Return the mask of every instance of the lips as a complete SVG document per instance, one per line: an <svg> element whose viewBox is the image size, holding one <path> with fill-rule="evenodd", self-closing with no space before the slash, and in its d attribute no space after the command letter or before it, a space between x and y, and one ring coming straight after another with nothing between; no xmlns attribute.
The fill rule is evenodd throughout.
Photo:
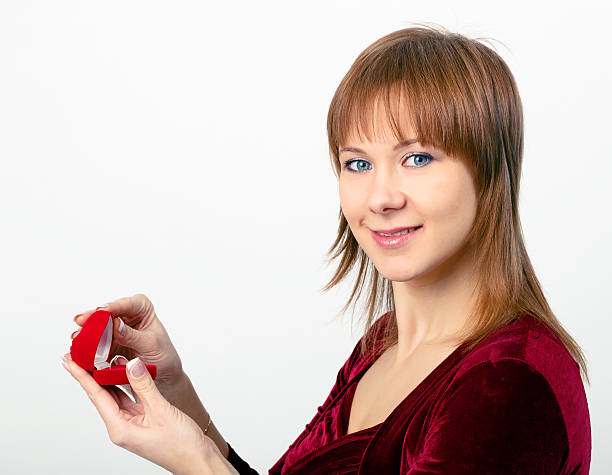
<svg viewBox="0 0 612 475"><path fill-rule="evenodd" d="M407 231L402 233L389 236L382 235L375 231L371 231L372 238L381 248L390 249L399 248L411 241L417 236L422 234L423 225L410 228L402 228ZM400 227L395 229L401 229Z"/></svg>
<svg viewBox="0 0 612 475"><path fill-rule="evenodd" d="M417 226L405 227L400 227L387 230L374 230L374 232L378 233L391 234L399 232L406 230L413 230L422 226L423 225L415 225Z"/></svg>

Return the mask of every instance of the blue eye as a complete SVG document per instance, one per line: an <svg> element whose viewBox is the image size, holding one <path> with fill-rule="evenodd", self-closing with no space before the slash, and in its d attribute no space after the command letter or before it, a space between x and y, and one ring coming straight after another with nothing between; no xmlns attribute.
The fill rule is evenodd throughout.
<svg viewBox="0 0 612 475"><path fill-rule="evenodd" d="M427 160L424 164L423 161L417 162L415 161L416 164L415 167L421 167L426 165L432 161L433 159L430 155L426 154L417 153L413 154L412 154L407 157L407 162L410 158L417 157L421 157L427 159Z"/></svg>
<svg viewBox="0 0 612 475"><path fill-rule="evenodd" d="M356 173L364 169L365 168L360 168L359 165L357 170L349 167L354 163L357 163L368 164L368 162L364 160L360 159L352 159L345 162L344 163L344 168L352 172Z"/></svg>
<svg viewBox="0 0 612 475"><path fill-rule="evenodd" d="M410 165L409 168L418 168L423 167L427 165L434 160L432 156L428 154L422 153L414 153L407 156L406 161L410 160L411 158L415 158L415 165ZM344 166L343 168L353 173L358 173L365 169L364 166L357 166L357 169L351 168L352 163L360 163L369 165L368 161L361 159L351 159L344 162ZM416 160L419 156L421 160Z"/></svg>

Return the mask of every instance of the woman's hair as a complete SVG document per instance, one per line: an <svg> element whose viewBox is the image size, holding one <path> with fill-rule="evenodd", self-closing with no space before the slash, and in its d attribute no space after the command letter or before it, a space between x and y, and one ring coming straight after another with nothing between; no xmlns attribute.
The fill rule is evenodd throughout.
<svg viewBox="0 0 612 475"><path fill-rule="evenodd" d="M546 324L558 337L578 364L588 382L586 360L578 344L565 330L548 305L525 248L519 216L518 203L523 147L523 114L521 101L513 75L502 58L490 48L477 41L439 27L422 25L393 32L374 42L359 55L337 88L330 105L327 120L328 141L334 173L340 178L339 149L353 133L371 138L374 104L382 103L390 126L399 141L407 140L399 125L408 119L421 144L435 146L450 156L462 159L473 171L478 198L478 207L473 227L466 238L466 246L474 250L478 293L473 315L474 329L464 337L467 352L488 335L527 312ZM368 314L360 351L376 356L398 341L397 320L389 317L379 331L370 331L382 303L394 318L393 291L391 281L381 276L354 237L341 210L337 238L327 253L329 261L342 256L334 275L322 290L327 291L342 281L357 262L359 269L353 291L341 313L360 297L364 284L368 284ZM398 117L401 107L391 107L391 101L401 97L411 117ZM382 332L383 345L377 347L376 342Z"/></svg>

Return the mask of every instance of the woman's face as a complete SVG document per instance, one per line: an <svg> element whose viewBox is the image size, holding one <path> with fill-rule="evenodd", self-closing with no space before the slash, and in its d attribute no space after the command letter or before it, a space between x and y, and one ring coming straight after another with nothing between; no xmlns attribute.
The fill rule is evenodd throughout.
<svg viewBox="0 0 612 475"><path fill-rule="evenodd" d="M434 147L425 147L418 143L398 143L384 120L376 122L378 138L373 141L360 141L355 134L340 146L340 163L339 192L342 211L356 240L382 276L392 281L430 282L442 278L459 260L464 241L474 221L477 207L476 191L472 175L463 161L449 157ZM380 241L373 231L422 226L413 233ZM416 137L412 128L406 125L404 131L409 139Z"/></svg>

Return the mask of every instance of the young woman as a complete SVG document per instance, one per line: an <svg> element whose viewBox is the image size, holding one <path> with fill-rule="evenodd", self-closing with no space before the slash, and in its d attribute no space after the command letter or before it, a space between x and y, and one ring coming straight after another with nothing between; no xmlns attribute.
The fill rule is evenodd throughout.
<svg viewBox="0 0 612 475"><path fill-rule="evenodd" d="M359 473L442 474L471 473L587 474L590 466L591 441L589 412L580 370L589 381L583 353L549 308L525 249L518 212L518 202L523 146L522 106L515 82L505 62L487 46L458 34L425 26L396 31L378 40L360 54L337 89L328 113L328 135L332 162L339 184L341 207L339 233L329 253L341 261L326 290L339 283L356 264L359 274L346 308L368 284L367 330L340 371L331 393L304 430L270 470L271 474ZM200 402L150 301L142 294L108 303L107 308L126 322L114 329L119 346L110 353L131 356L129 377L136 404L116 388L103 389L72 360L64 363L98 408L113 442L176 473L256 473L223 439ZM158 365L158 378L154 383L146 371L137 376L143 361ZM81 326L91 311L74 317ZM376 319L383 301L387 311Z"/></svg>

